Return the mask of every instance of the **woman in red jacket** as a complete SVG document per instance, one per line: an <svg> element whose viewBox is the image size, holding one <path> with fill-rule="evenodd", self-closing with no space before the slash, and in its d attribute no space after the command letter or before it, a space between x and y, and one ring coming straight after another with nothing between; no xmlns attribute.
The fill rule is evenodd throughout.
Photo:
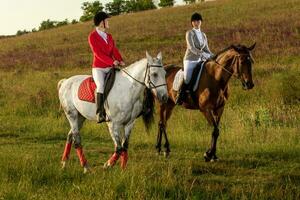
<svg viewBox="0 0 300 200"><path fill-rule="evenodd" d="M109 16L104 12L98 12L94 17L94 22L96 29L90 33L88 40L94 56L93 55L92 75L97 87L96 90L96 104L97 108L96 111L97 119L98 123L105 121L104 99L103 95L104 89L104 83L105 77L109 70L115 66L119 65L124 66L125 64L120 53L116 47L113 39L111 34L105 32L109 27L108 20Z"/></svg>

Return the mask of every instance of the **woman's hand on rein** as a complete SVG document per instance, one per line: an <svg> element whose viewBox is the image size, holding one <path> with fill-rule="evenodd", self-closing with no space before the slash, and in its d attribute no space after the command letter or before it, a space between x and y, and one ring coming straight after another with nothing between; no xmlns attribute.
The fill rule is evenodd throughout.
<svg viewBox="0 0 300 200"><path fill-rule="evenodd" d="M125 64L122 60L119 64L122 66L125 66Z"/></svg>
<svg viewBox="0 0 300 200"><path fill-rule="evenodd" d="M113 66L117 66L121 63L117 60L114 60L113 64L115 65Z"/></svg>

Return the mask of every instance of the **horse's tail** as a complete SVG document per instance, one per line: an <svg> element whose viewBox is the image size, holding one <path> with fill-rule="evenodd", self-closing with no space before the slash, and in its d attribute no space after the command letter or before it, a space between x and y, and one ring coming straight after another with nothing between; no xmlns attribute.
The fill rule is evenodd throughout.
<svg viewBox="0 0 300 200"><path fill-rule="evenodd" d="M57 87L58 92L62 84L66 79L64 79L66 78L62 79L58 82Z"/></svg>
<svg viewBox="0 0 300 200"><path fill-rule="evenodd" d="M152 125L154 121L154 109L155 101L154 96L150 89L146 88L144 92L143 109L143 111L142 116L144 124L146 128L147 133L148 132Z"/></svg>
<svg viewBox="0 0 300 200"><path fill-rule="evenodd" d="M57 90L58 92L62 84L66 79L62 79L58 82L57 86ZM63 110L62 109L62 106L60 102L59 111Z"/></svg>

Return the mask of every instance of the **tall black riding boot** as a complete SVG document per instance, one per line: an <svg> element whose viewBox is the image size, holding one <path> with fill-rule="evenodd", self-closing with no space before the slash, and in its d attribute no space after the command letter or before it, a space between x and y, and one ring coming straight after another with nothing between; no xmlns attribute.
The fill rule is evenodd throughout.
<svg viewBox="0 0 300 200"><path fill-rule="evenodd" d="M97 107L96 111L97 121L99 123L106 121L105 111L104 106L104 95L101 93L96 93L96 109Z"/></svg>
<svg viewBox="0 0 300 200"><path fill-rule="evenodd" d="M183 83L179 91L178 92L175 102L175 104L180 105L182 104L186 93L186 90L188 86L187 84Z"/></svg>

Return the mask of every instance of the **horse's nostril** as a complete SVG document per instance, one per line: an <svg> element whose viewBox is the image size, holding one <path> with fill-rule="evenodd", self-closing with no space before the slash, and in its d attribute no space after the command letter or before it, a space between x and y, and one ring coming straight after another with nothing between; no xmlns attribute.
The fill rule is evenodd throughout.
<svg viewBox="0 0 300 200"><path fill-rule="evenodd" d="M166 95L165 94L162 98L163 102L166 102L168 100L168 96Z"/></svg>
<svg viewBox="0 0 300 200"><path fill-rule="evenodd" d="M246 84L245 84L247 88L248 89L252 89L254 86L255 85L251 82L246 82Z"/></svg>

